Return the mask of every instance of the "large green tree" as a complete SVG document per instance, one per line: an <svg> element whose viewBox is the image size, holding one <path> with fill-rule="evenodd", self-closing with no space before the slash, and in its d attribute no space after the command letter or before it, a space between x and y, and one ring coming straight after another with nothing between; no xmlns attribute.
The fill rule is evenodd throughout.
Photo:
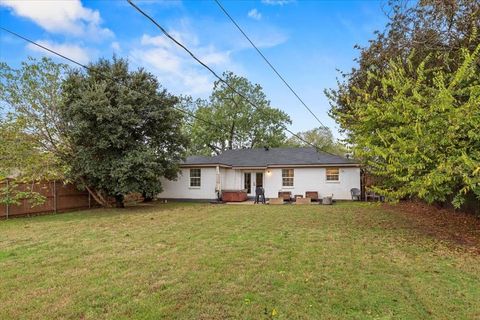
<svg viewBox="0 0 480 320"><path fill-rule="evenodd" d="M33 191L20 191L16 187L17 182L28 182L32 185L39 180L64 178L65 162L68 145L62 132L62 125L58 115L58 109L61 103L61 86L67 66L54 63L51 59L45 58L39 60L29 57L26 61L22 62L19 68L13 68L4 63L0 63L0 107L3 111L0 115L0 181L10 178L15 178L9 181L9 188L5 187L0 190L0 202L13 204L24 198L28 198L37 204L43 199Z"/></svg>
<svg viewBox="0 0 480 320"><path fill-rule="evenodd" d="M97 201L105 205L108 197L115 197L118 206L123 206L123 198L126 193L137 192L152 196L161 190L160 177L175 178L179 169L178 163L184 158L187 140L182 132L183 118L173 107L179 100L162 89L154 76L143 70L129 71L127 61L115 58L112 61L102 59L91 65L87 72L74 71L69 74L63 86L63 99L62 118L66 125L66 133L72 148L69 176L83 187L94 190Z"/></svg>
<svg viewBox="0 0 480 320"><path fill-rule="evenodd" d="M217 154L229 149L253 148L267 146L273 147L280 146L285 140L285 125L292 123L289 116L281 110L272 107L261 86L257 84L253 84L245 78L226 71L223 76L229 86L219 80L215 82L213 91L208 101L198 100L192 103L194 107L188 108L195 113L196 118L191 117L188 129L192 142L190 153L203 154ZM257 106L253 106L242 97L239 93L247 98ZM205 123L206 120L211 124Z"/></svg>
<svg viewBox="0 0 480 320"><path fill-rule="evenodd" d="M39 181L46 179L53 179L58 177L57 166L57 162L53 154L46 152L39 147L34 135L30 134L26 129L26 122L21 118L14 118L9 116L0 119L0 204L9 204L7 205L19 204L21 200L28 199L31 204L35 205L43 203L45 198L33 190L34 184ZM18 188L18 182L29 183L23 188Z"/></svg>
<svg viewBox="0 0 480 320"><path fill-rule="evenodd" d="M21 119L22 125L36 143L43 151L53 153L59 158L68 154L68 142L65 137L64 130L64 125L59 117L62 98L61 96L62 86L68 67L67 65L55 63L49 58L36 59L29 57L26 61L22 62L20 68L16 69L9 66L5 63L0 63L0 73L2 80L0 83L0 96L2 101L9 107L10 115L14 118Z"/></svg>
<svg viewBox="0 0 480 320"><path fill-rule="evenodd" d="M286 140L284 144L285 146L300 147L311 147L312 145L316 146L319 150L330 153L336 154L344 157L348 150L346 146L335 139L330 129L326 127L320 127L302 132L298 132L296 136L293 135Z"/></svg>
<svg viewBox="0 0 480 320"><path fill-rule="evenodd" d="M415 2L390 0L385 7L388 23L384 31L377 31L374 39L370 40L368 46L355 46L359 51L359 57L355 60L358 65L348 72L342 72L337 88L325 91L331 102L333 116L340 114L356 114L352 102L360 96L357 88L363 88L371 92L381 84L369 76L369 72L380 74L388 71L390 61L400 59L406 68L407 59L415 68L424 63L425 68L436 68L451 72L460 66L463 56L462 49L473 51L480 41L480 2L476 0L423 0ZM348 132L352 120L340 119L336 118L340 121L341 128ZM388 101L390 92L381 92L384 98Z"/></svg>
<svg viewBox="0 0 480 320"><path fill-rule="evenodd" d="M360 49L357 67L350 72L342 74L343 78L335 89L326 92L331 102L331 114L345 132L356 156L364 160L368 170L377 177L373 189L394 199L416 197L431 202L452 202L455 207L460 207L466 198L476 197L478 205L480 197L480 103L479 99L480 71L479 49L480 45L480 4L477 0L440 1L427 0L414 3L391 1L389 8L389 24L384 32L378 32L376 39L370 41L368 46Z"/></svg>
<svg viewBox="0 0 480 320"><path fill-rule="evenodd" d="M359 158L363 159L369 171L378 178L374 190L394 199L415 196L430 203L435 201L442 202L451 201L455 207L461 207L469 193L475 195L480 203L480 69L479 64L480 44L472 53L465 49L460 66L451 72L435 69L425 69L428 59L417 67L409 63L405 66L400 59L391 62L385 72L372 72L368 76L379 85L370 91L371 87L357 87L358 98L351 102L353 114L337 114L337 118L349 123L348 127L350 138L354 143L354 152ZM385 99L387 93L390 99Z"/></svg>

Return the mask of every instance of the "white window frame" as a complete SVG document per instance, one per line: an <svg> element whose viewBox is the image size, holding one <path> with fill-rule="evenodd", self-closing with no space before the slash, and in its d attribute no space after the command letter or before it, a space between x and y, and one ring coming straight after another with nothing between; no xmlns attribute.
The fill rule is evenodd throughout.
<svg viewBox="0 0 480 320"><path fill-rule="evenodd" d="M189 187L192 188L201 188L201 169L199 168L190 168L189 173ZM198 176L192 176L192 171L196 170L194 171L198 170ZM195 184L194 186L192 183L193 181L197 181L198 179L198 185Z"/></svg>
<svg viewBox="0 0 480 320"><path fill-rule="evenodd" d="M326 168L326 177L325 175L326 182L333 183L338 183L340 180L340 168L332 167L334 168ZM329 173L329 170L336 170L336 173ZM336 178L336 179L333 178L337 177Z"/></svg>
<svg viewBox="0 0 480 320"><path fill-rule="evenodd" d="M282 169L282 187L287 188L293 188L294 186L294 175L295 177L294 169L292 168L284 168L286 169ZM285 173L290 173L291 171L291 176L289 175L285 175ZM285 184L286 181L291 181L291 183Z"/></svg>

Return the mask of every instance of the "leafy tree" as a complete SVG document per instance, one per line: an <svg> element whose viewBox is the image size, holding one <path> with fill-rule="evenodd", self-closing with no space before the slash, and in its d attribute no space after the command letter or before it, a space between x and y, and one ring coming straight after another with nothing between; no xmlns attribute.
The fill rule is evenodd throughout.
<svg viewBox="0 0 480 320"><path fill-rule="evenodd" d="M0 96L1 106L8 112L0 120L0 182L8 178L16 178L9 181L9 186L3 187L0 191L0 202L7 204L18 204L21 199L28 198L32 204L40 204L45 199L33 190L33 183L41 180L62 178L65 168L64 163L67 146L61 130L62 126L58 114L58 109L61 101L60 92L66 66L54 63L51 59L45 58L38 60L31 58L22 63L19 69L12 68L5 63L0 63ZM32 189L20 191L17 187L17 182L27 182L32 183Z"/></svg>
<svg viewBox="0 0 480 320"><path fill-rule="evenodd" d="M37 181L56 177L55 166L55 160L50 153L41 151L32 135L25 131L25 120L8 118L6 119L0 119L0 183L2 183L2 187L0 187L0 204L9 205L19 204L22 199L28 199L32 206L42 204L45 200L45 198L33 190L33 185ZM18 182L31 182L31 188L18 188Z"/></svg>
<svg viewBox="0 0 480 320"><path fill-rule="evenodd" d="M359 51L358 66L350 71L341 73L341 78L337 88L325 91L331 102L333 114L355 114L352 101L358 98L359 94L355 88L366 88L370 93L381 84L368 76L371 71L380 74L387 71L391 60L401 59L404 64L408 60L414 67L418 67L421 63L425 64L425 68L439 68L447 72L451 72L460 66L463 56L463 49L473 51L480 41L479 33L480 29L480 2L476 0L423 0L413 4L407 1L395 1L391 0L386 8L387 17L389 21L386 28L383 32L376 32L376 38L370 41L367 47L355 46ZM350 122L341 122L342 129L348 132ZM385 92L385 99L389 98L389 92ZM377 94L383 94L382 90ZM355 121L352 117L350 121Z"/></svg>
<svg viewBox="0 0 480 320"><path fill-rule="evenodd" d="M217 154L229 149L252 148L266 146L275 147L281 145L285 139L284 126L291 123L289 116L280 110L271 107L260 85L249 82L246 78L238 76L230 72L225 72L222 77L238 92L245 96L258 107L254 107L224 83L219 81L215 82L213 91L208 101L198 100L194 102L188 101L195 106L189 109L194 110L196 118L190 118L191 125L188 130L192 140L192 145L190 153L203 154ZM216 123L216 128L212 126L197 118L205 120L211 123Z"/></svg>
<svg viewBox="0 0 480 320"><path fill-rule="evenodd" d="M343 156L348 152L346 146L335 140L332 133L330 129L325 127L321 127L303 132L296 133L301 139L295 136L292 136L286 140L284 146L301 147L308 147L314 144L320 150L331 153ZM311 144L307 144L307 142Z"/></svg>
<svg viewBox="0 0 480 320"><path fill-rule="evenodd" d="M11 115L15 118L21 118L22 124L24 128L42 151L54 154L59 158L64 158L68 151L69 147L64 135L64 125L59 117L59 109L61 106L61 98L62 84L65 78L65 74L68 69L67 65L55 63L49 58L43 58L39 60L29 57L27 61L22 62L21 68L17 69L12 68L4 63L0 63L0 74L4 80L0 82L0 97L3 102L11 108Z"/></svg>
<svg viewBox="0 0 480 320"><path fill-rule="evenodd" d="M358 98L351 102L354 114L338 114L337 118L348 123L351 140L355 142L354 147L355 154L364 160L370 172L381 179L373 189L394 199L413 196L432 202L436 201L444 202L450 199L455 207L461 207L467 194L472 193L480 200L480 70L479 63L480 45L473 51L463 50L463 56L457 69L449 72L443 70L426 68L429 57L416 68L408 60L406 64L399 59L390 63L386 72L371 72L368 77L378 84L371 91L369 86L355 88ZM388 94L388 101L383 97Z"/></svg>
<svg viewBox="0 0 480 320"><path fill-rule="evenodd" d="M354 153L365 161L370 172L378 176L374 189L392 198L418 197L429 202L442 202L451 201L458 208L468 196L473 194L479 197L479 135L480 129L478 92L480 68L478 55L480 22L480 3L475 0L441 1L425 0L414 4L396 1L389 4L389 22L385 31L376 33L376 39L372 40L367 47L361 48L357 67L347 73L343 73L336 89L325 91L331 102L331 114L348 136L347 142L352 145Z"/></svg>
<svg viewBox="0 0 480 320"><path fill-rule="evenodd" d="M85 73L78 71L70 72L63 86L63 105L61 113L62 120L66 124L66 133L71 144L72 152L69 175L73 181L78 181L80 186L92 190L97 201L107 206L108 197L115 197L117 206L123 206L123 198L126 193L137 192L153 195L161 191L160 177L175 178L179 169L178 164L184 157L187 140L182 131L182 116L172 108L179 100L160 88L159 84L153 75L143 70L129 71L127 60L114 58L112 62L102 59L90 66L90 70Z"/></svg>

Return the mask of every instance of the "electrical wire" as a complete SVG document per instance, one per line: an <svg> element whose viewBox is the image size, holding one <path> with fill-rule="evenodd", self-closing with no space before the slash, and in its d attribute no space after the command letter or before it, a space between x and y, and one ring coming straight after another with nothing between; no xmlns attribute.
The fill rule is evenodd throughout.
<svg viewBox="0 0 480 320"><path fill-rule="evenodd" d="M131 88L127 85L123 83L117 81L115 78L108 75L88 66L81 63L58 52L52 49L42 45L15 32L0 26L0 29L36 46L49 52L64 59L89 71L96 73L125 87L132 91L139 93L150 98L151 98L151 95L141 91L136 90ZM194 118L205 123L215 127L219 127L214 123L197 116L196 115L181 108L176 107L171 105L171 108Z"/></svg>
<svg viewBox="0 0 480 320"><path fill-rule="evenodd" d="M261 108L260 108L253 102L244 95L238 91L231 85L206 64L202 61L191 51L187 47L181 43L167 32L158 22L139 7L131 0L126 1L141 14L153 23L156 27L162 31L162 33L185 51L196 61L210 72L216 78L223 83L234 92L255 108L257 111L262 112ZM286 127L285 125L281 124L284 130L288 132L295 137L301 141L317 149L320 149L310 142L306 140Z"/></svg>
<svg viewBox="0 0 480 320"><path fill-rule="evenodd" d="M214 0L219 7L223 12L243 35L268 65L281 80L295 96L301 103L319 123L322 127L329 129L326 125L324 125L314 112L307 105L303 100L273 65L253 42L250 38L233 18L222 5L219 0Z"/></svg>

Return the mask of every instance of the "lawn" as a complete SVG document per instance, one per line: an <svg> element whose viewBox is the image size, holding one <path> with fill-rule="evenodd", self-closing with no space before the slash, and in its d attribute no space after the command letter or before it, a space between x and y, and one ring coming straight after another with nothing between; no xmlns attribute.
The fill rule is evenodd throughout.
<svg viewBox="0 0 480 320"><path fill-rule="evenodd" d="M168 203L122 209L102 209L55 215L0 221L0 319L66 318L75 319L127 318L160 319L428 319L480 319L480 255L454 242L439 239L435 234L424 232L407 214L374 204L354 203L340 203L333 206L246 206Z"/></svg>

